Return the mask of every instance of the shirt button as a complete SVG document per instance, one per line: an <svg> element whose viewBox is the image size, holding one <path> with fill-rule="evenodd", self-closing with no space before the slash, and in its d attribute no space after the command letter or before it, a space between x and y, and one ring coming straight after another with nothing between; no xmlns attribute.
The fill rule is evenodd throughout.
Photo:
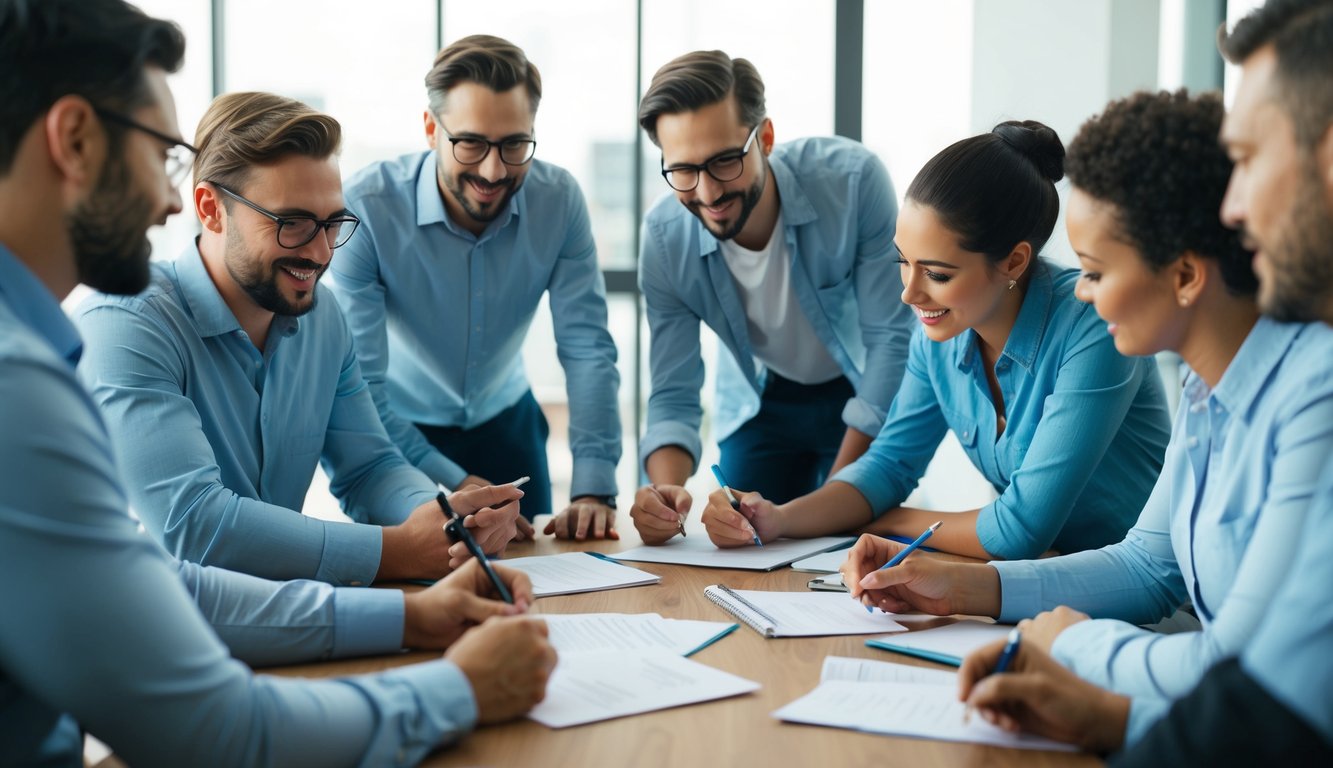
<svg viewBox="0 0 1333 768"><path fill-rule="evenodd" d="M1190 411L1196 413L1205 410L1207 404L1203 402L1196 402L1191 406Z"/></svg>
<svg viewBox="0 0 1333 768"><path fill-rule="evenodd" d="M1194 436L1190 436L1187 441L1188 446L1191 448L1195 448L1198 446L1199 442L1198 438Z"/></svg>

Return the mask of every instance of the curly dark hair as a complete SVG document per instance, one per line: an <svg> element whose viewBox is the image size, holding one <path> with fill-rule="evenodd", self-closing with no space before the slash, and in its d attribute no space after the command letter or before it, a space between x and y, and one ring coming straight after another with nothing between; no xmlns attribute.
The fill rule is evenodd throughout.
<svg viewBox="0 0 1333 768"><path fill-rule="evenodd" d="M1259 284L1252 268L1252 254L1243 247L1240 234L1222 224L1219 213L1233 165L1217 139L1225 111L1220 95L1213 93L1191 96L1184 89L1176 92L1140 93L1109 103L1102 113L1087 120L1069 146L1065 166L1071 184L1099 201L1113 204L1120 233L1137 248L1146 262L1156 270L1171 264L1187 250L1218 261L1227 290L1234 295L1254 295Z"/></svg>

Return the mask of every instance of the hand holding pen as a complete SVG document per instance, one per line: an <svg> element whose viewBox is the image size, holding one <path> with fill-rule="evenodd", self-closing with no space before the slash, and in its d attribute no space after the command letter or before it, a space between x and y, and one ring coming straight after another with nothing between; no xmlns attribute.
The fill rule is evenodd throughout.
<svg viewBox="0 0 1333 768"><path fill-rule="evenodd" d="M746 504L742 504L728 484L719 465L713 464L710 469L721 487L720 491L710 495L709 502L703 516L704 525L713 543L720 547L734 547L749 544L762 547L763 543L755 524L774 517L777 509L757 493L746 494Z"/></svg>
<svg viewBox="0 0 1333 768"><path fill-rule="evenodd" d="M508 543L517 536L517 523L520 513L519 501L524 494L519 488L528 478L521 478L511 483L457 491L447 497L453 508L462 519L460 525L466 528L484 552L494 555L503 553ZM470 555L459 538L451 538L453 543L449 551L451 568L459 567Z"/></svg>
<svg viewBox="0 0 1333 768"><path fill-rule="evenodd" d="M454 511L445 493L441 491L436 498L447 520L443 530L452 539L462 542L472 556L479 564L494 587L496 592L505 603L514 604L514 598L489 562L487 556L464 524L463 518Z"/></svg>

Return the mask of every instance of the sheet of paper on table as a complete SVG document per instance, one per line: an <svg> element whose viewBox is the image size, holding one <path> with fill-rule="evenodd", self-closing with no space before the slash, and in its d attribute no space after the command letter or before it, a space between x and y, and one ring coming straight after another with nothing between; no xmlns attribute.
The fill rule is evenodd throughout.
<svg viewBox="0 0 1333 768"><path fill-rule="evenodd" d="M541 597L597 591L660 583L660 576L586 553L573 552L556 555L537 556L495 560L500 565L523 571L532 580L535 597Z"/></svg>
<svg viewBox="0 0 1333 768"><path fill-rule="evenodd" d="M666 651L688 657L738 628L736 623L691 620L669 619L654 613L631 614L621 613L590 613L586 614L546 614L538 616L547 622L550 641L561 658L577 653L602 653L616 651Z"/></svg>
<svg viewBox="0 0 1333 768"><path fill-rule="evenodd" d="M689 538L677 537L659 546L643 546L609 555L617 560L750 570L773 570L822 552L850 545L855 540L847 537L823 537L808 539L781 539L767 543L762 547L749 546L734 548L719 548L703 535Z"/></svg>

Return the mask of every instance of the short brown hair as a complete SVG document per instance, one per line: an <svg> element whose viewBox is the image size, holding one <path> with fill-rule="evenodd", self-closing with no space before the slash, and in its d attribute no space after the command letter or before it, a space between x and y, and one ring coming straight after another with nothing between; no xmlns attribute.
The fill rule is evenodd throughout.
<svg viewBox="0 0 1333 768"><path fill-rule="evenodd" d="M1262 7L1253 11L1240 20L1228 35L1224 25L1219 31L1219 49L1230 62L1240 64L1265 45L1272 44L1278 57L1274 78L1278 100L1292 121L1299 146L1312 152L1333 121L1333 89L1329 82L1329 75L1333 70L1333 0L1269 0Z"/></svg>
<svg viewBox="0 0 1333 768"><path fill-rule="evenodd" d="M689 52L669 62L657 71L641 101L638 114L639 123L654 144L659 146L655 123L660 115L693 111L716 103L734 94L743 124L755 127L767 117L763 81L752 63L742 58L732 58L720 50Z"/></svg>
<svg viewBox="0 0 1333 768"><path fill-rule="evenodd" d="M203 181L215 182L234 190L245 187L252 166L268 164L293 155L323 159L338 153L341 141L341 127L337 120L297 100L263 92L241 92L221 95L211 103L197 129L195 144L198 150L194 164L194 184Z"/></svg>
<svg viewBox="0 0 1333 768"><path fill-rule="evenodd" d="M431 69L424 78L431 112L438 115L444 110L447 92L463 82L478 83L498 93L506 92L522 83L526 86L532 115L536 113L541 97L541 79L537 66L528 60L523 50L509 41L490 35L473 35L459 39L439 52Z"/></svg>

